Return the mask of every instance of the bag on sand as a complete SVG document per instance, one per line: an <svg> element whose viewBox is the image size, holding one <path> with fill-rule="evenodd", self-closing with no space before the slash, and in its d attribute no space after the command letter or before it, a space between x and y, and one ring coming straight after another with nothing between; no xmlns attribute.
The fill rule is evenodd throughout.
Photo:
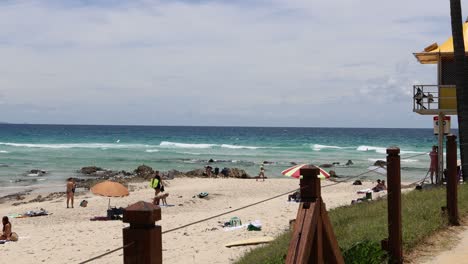
<svg viewBox="0 0 468 264"><path fill-rule="evenodd" d="M80 206L83 207L87 207L88 202L86 200L82 200L80 203Z"/></svg>
<svg viewBox="0 0 468 264"><path fill-rule="evenodd" d="M10 237L10 241L18 241L18 237L17 233L13 232L12 232Z"/></svg>

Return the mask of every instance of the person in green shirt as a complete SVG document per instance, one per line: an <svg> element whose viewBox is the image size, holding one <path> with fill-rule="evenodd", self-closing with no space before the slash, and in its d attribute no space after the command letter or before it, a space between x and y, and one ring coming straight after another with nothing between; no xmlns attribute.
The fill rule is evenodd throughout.
<svg viewBox="0 0 468 264"><path fill-rule="evenodd" d="M159 171L155 171L154 177L152 179L150 183L150 187L154 189L155 191L155 196L156 196L161 192L162 184L162 180L159 174Z"/></svg>

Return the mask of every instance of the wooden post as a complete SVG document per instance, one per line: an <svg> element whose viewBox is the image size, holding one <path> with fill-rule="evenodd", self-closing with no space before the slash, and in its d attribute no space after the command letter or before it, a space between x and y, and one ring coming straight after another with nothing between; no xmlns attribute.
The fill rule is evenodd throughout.
<svg viewBox="0 0 468 264"><path fill-rule="evenodd" d="M124 254L123 256L125 264L162 264L162 243L161 226L156 226L155 221L161 220L161 210L159 206L140 201L124 209L123 222L130 223L130 226L123 229L123 246L130 245L124 248Z"/></svg>
<svg viewBox="0 0 468 264"><path fill-rule="evenodd" d="M300 181L301 203L300 203L291 241L289 247L286 262L288 264L305 263L316 263L345 264L337 242L321 196L320 180L318 176L320 172L318 168L314 166L308 166L300 169L302 177Z"/></svg>
<svg viewBox="0 0 468 264"><path fill-rule="evenodd" d="M388 240L388 248L386 249L390 255L392 263L403 263L402 248L402 233L401 210L401 178L399 148L396 147L387 149L387 166L388 202L388 231L389 235Z"/></svg>
<svg viewBox="0 0 468 264"><path fill-rule="evenodd" d="M444 120L445 116L444 113L440 112L438 116L438 170L436 176L436 183L439 184L443 184L442 177L443 179L444 165L443 147L444 133Z"/></svg>
<svg viewBox="0 0 468 264"><path fill-rule="evenodd" d="M460 225L459 220L457 200L457 191L459 179L457 173L457 150L456 135L448 135L447 138L447 149L446 153L447 171L447 179L446 189L447 207L449 220L450 224L455 225Z"/></svg>

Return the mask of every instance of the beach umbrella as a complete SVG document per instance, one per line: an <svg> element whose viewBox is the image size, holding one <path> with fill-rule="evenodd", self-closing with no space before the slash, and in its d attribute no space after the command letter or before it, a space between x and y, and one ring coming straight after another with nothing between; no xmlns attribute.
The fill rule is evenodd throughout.
<svg viewBox="0 0 468 264"><path fill-rule="evenodd" d="M94 194L107 197L118 197L128 196L129 192L127 188L123 185L117 182L109 181L105 181L95 185L91 188L91 192ZM109 199L109 208L110 206L110 198Z"/></svg>
<svg viewBox="0 0 468 264"><path fill-rule="evenodd" d="M300 169L309 166L313 166L315 165L303 164L298 164L300 165L296 165L281 172L283 175L295 178L299 178L301 177L300 173ZM314 166L320 170L320 175L319 173L318 177L323 179L325 178L329 178L330 176L330 174L323 169L317 166Z"/></svg>

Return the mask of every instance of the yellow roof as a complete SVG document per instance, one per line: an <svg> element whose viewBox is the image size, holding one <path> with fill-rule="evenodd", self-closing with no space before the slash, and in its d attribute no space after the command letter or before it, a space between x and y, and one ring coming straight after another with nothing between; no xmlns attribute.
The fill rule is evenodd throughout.
<svg viewBox="0 0 468 264"><path fill-rule="evenodd" d="M423 52L414 53L415 56L421 64L434 64L438 63L439 56L444 56L453 57L454 50L453 45L453 38L451 35L450 38L442 44L440 46L435 43L425 48ZM465 49L466 51L468 48L468 22L463 23L463 30Z"/></svg>

